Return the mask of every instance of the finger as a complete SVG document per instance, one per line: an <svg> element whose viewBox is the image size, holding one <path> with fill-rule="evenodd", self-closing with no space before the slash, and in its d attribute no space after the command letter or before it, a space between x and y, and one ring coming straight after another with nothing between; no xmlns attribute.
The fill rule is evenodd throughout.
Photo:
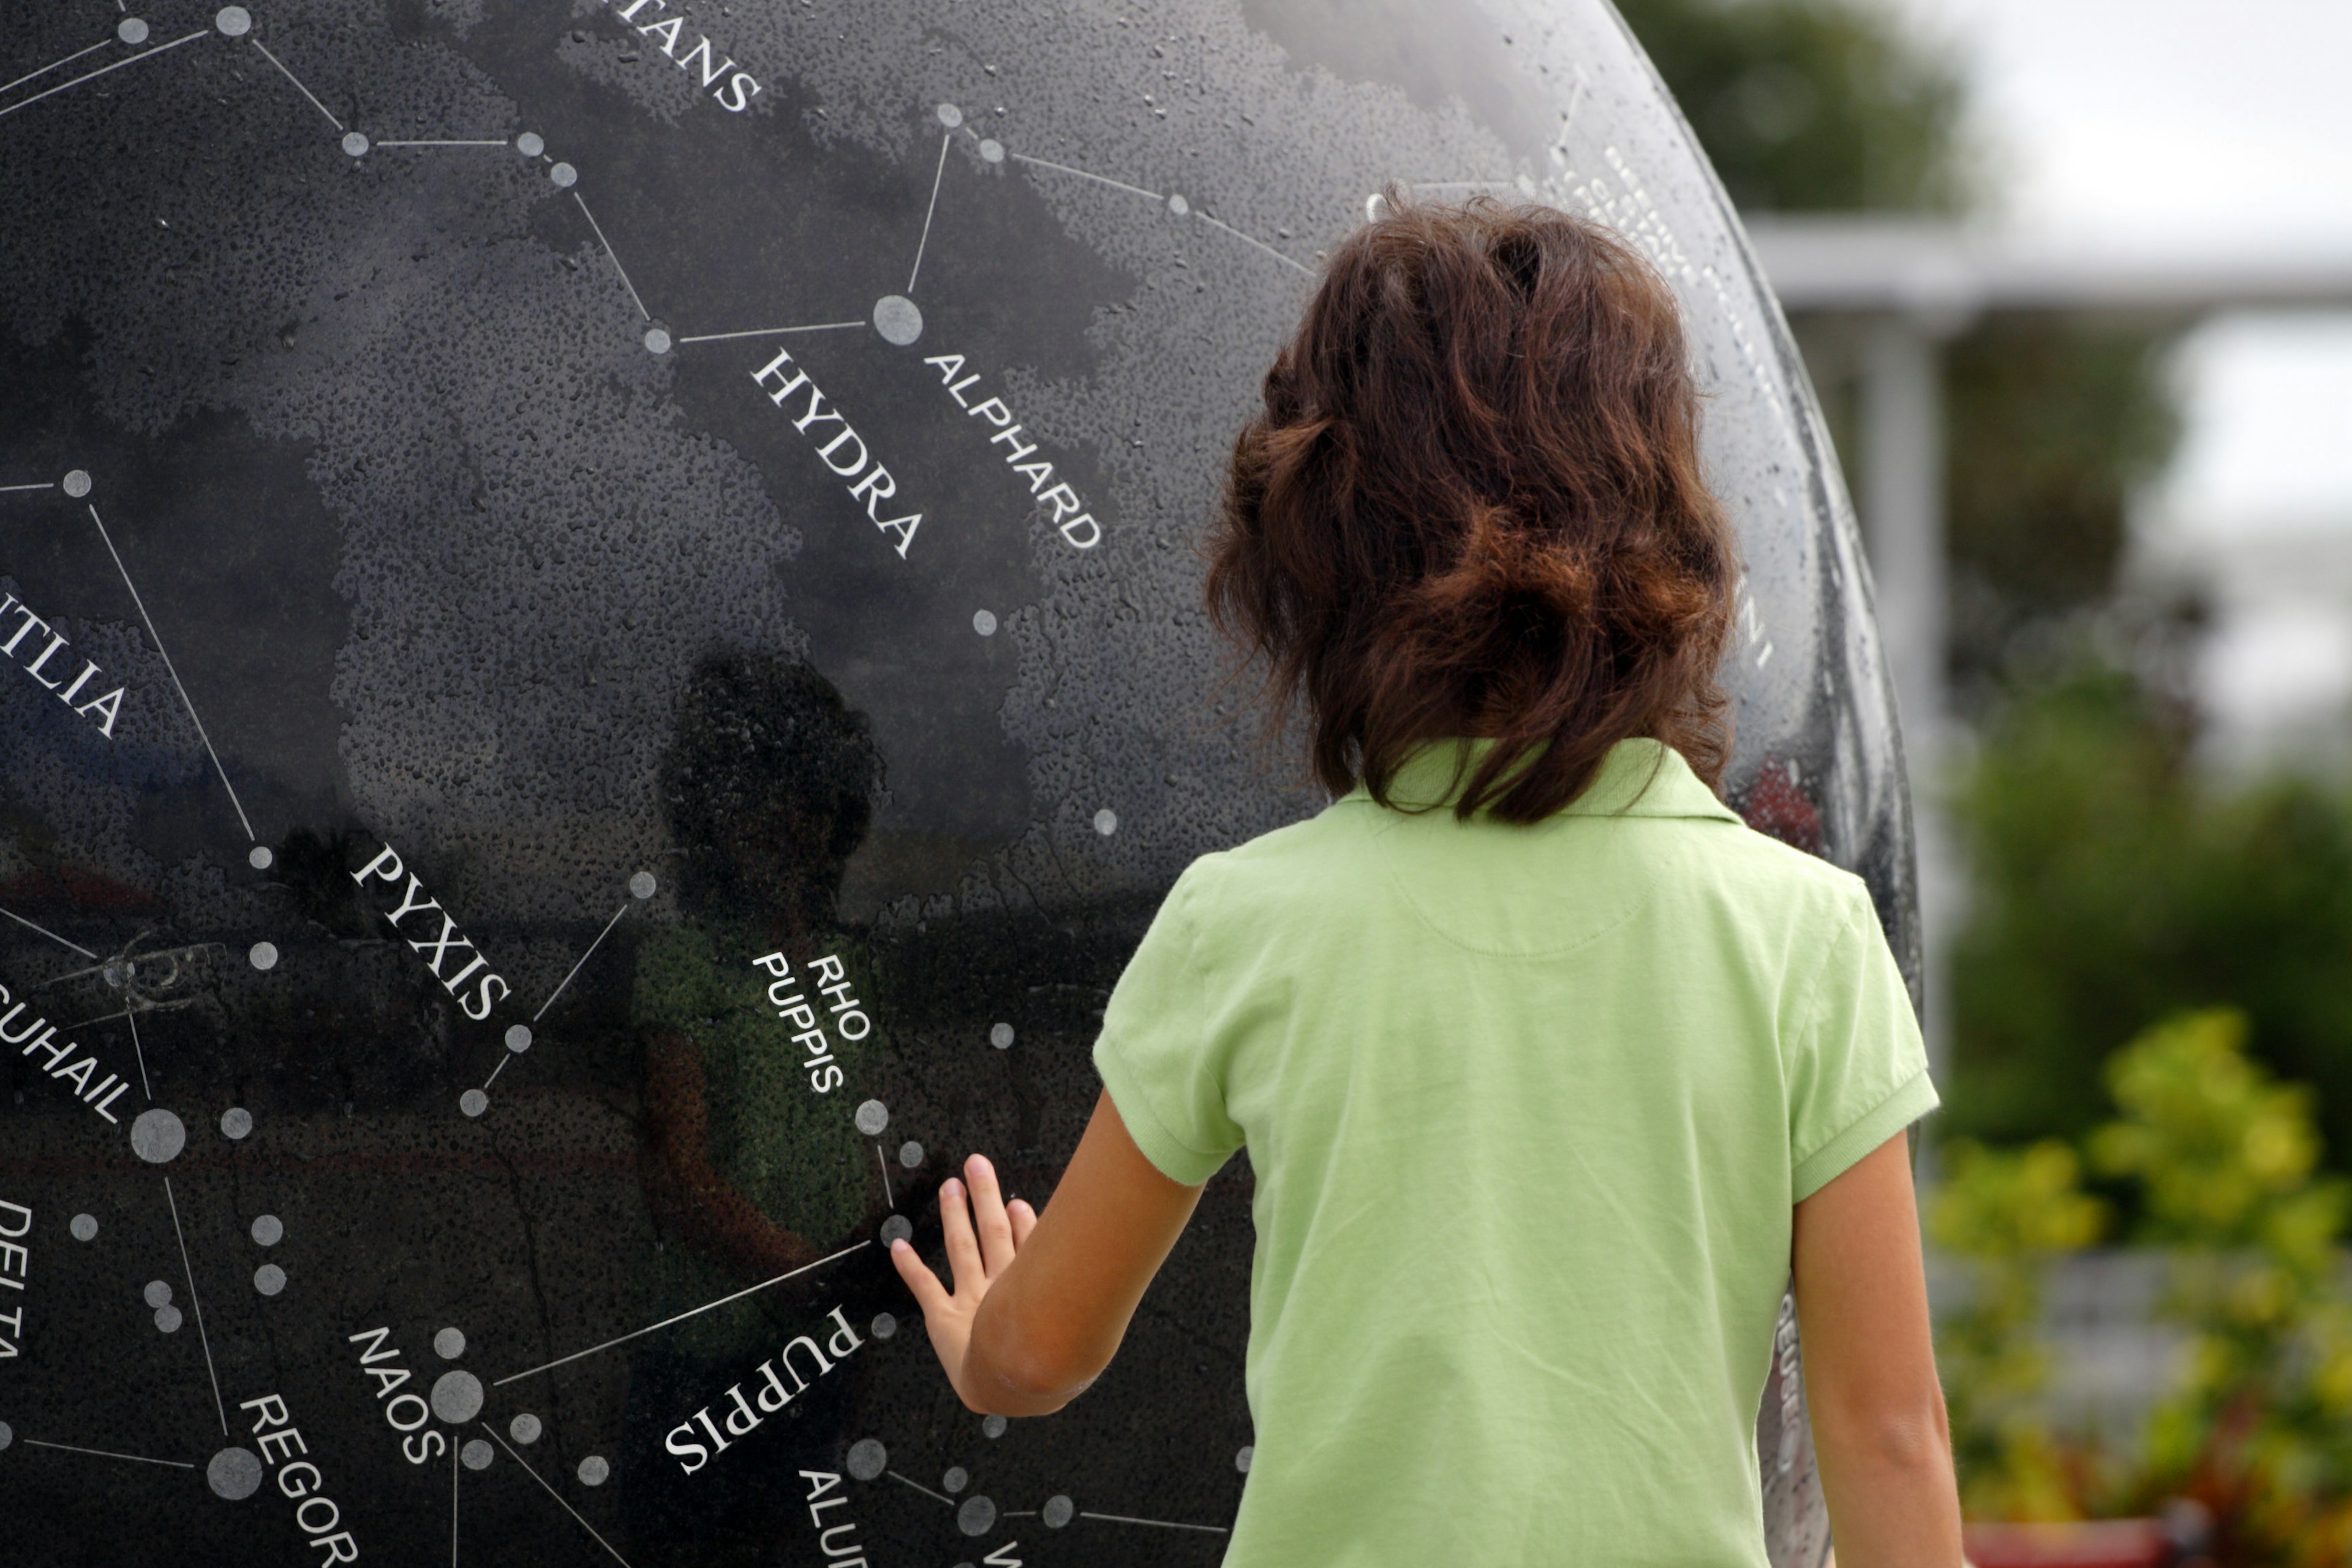
<svg viewBox="0 0 2352 1568"><path fill-rule="evenodd" d="M984 1293L987 1278L973 1228L963 1184L951 1177L941 1185L939 1199L945 1242L955 1293L960 1296L969 1292Z"/></svg>
<svg viewBox="0 0 2352 1568"><path fill-rule="evenodd" d="M966 1161L965 1171L971 1192L983 1264L989 1276L992 1279L1012 1262L1016 1247L992 1163L976 1152Z"/></svg>
<svg viewBox="0 0 2352 1568"><path fill-rule="evenodd" d="M890 1249L892 1262L928 1319L950 1305L950 1297L934 1272L908 1242L894 1241Z"/></svg>
<svg viewBox="0 0 2352 1568"><path fill-rule="evenodd" d="M1012 1229L1013 1242L1016 1251L1026 1246L1030 1235L1037 1222L1037 1215L1026 1200L1014 1199L1007 1206L1007 1215Z"/></svg>

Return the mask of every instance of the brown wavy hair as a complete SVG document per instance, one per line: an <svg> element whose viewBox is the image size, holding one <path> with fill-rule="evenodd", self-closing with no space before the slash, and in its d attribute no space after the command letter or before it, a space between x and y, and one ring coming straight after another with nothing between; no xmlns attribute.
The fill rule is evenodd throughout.
<svg viewBox="0 0 2352 1568"><path fill-rule="evenodd" d="M1531 824L1573 802L1615 742L1645 735L1671 744L1714 786L1728 754L1727 701L1716 682L1739 568L1723 510L1700 476L1697 402L1675 304L1664 283L1622 238L1560 211L1479 199L1462 205L1413 205L1391 189L1385 215L1354 231L1334 252L1299 326L1265 378L1263 407L1236 437L1223 504L1209 542L1208 604L1217 625L1266 667L1270 734L1303 716L1314 773L1336 795L1361 783L1385 805L1399 765L1423 742L1467 735L1494 741L1454 797L1454 811Z"/></svg>

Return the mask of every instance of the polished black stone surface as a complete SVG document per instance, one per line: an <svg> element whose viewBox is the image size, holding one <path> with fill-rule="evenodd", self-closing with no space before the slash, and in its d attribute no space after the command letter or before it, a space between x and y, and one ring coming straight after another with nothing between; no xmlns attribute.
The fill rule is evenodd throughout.
<svg viewBox="0 0 2352 1568"><path fill-rule="evenodd" d="M1096 1089L1087 1055L1106 994L1169 881L1190 858L1316 810L1315 793L1253 751L1251 715L1200 610L1197 542L1232 435L1326 247L1388 181L1559 203L1631 234L1683 298L1707 396L1706 453L1749 567L1730 671L1740 730L1728 793L1755 825L1863 873L1915 973L1909 834L1900 756L1852 519L1795 352L1690 134L1601 1L258 0L248 7L60 0L8 14L0 88L0 1557L46 1564L495 1563L1215 1563L1244 1481L1247 1165L1220 1175L1103 1384L1055 1418L986 1426L950 1396L876 1237L898 1213L927 1241L937 1182L974 1147L1042 1196L1076 1139ZM1818 1563L1825 1533L1799 1410L1775 1369L1758 1426L1776 1562Z"/></svg>

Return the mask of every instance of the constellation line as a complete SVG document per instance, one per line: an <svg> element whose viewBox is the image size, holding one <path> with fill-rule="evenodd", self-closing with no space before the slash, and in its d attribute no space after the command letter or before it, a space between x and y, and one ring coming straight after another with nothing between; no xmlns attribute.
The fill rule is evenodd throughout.
<svg viewBox="0 0 2352 1568"><path fill-rule="evenodd" d="M1231 1533L1227 1528L1180 1522L1160 1521L1086 1511L1082 1510L1076 1516L1080 1518L1144 1526L1216 1533Z"/></svg>
<svg viewBox="0 0 2352 1568"><path fill-rule="evenodd" d="M0 87L0 93L3 93L106 47L110 39L101 39L100 42L62 58L42 67Z"/></svg>
<svg viewBox="0 0 2352 1568"><path fill-rule="evenodd" d="M451 1568L458 1568L458 1492L459 1478L457 1445L452 1443L450 1447L452 1462L451 1554Z"/></svg>
<svg viewBox="0 0 2352 1568"><path fill-rule="evenodd" d="M1111 186L1157 201L1166 200L1161 195L1121 181L1044 159L1008 151L1007 155L1015 161L1054 170Z"/></svg>
<svg viewBox="0 0 2352 1568"><path fill-rule="evenodd" d="M96 962L89 967L52 977L42 984L55 985L92 974L102 974L110 960ZM140 955L148 958L169 958L173 959L202 953L218 944L201 943L177 949L168 950ZM126 949L118 958L131 957L130 949ZM106 1016L112 1017L125 1016L118 1014Z"/></svg>
<svg viewBox="0 0 2352 1568"><path fill-rule="evenodd" d="M536 1024L562 994L624 915L627 912L631 903L625 901L603 930L534 1015L531 1021Z"/></svg>
<svg viewBox="0 0 2352 1568"><path fill-rule="evenodd" d="M940 151L924 224L906 291L910 297L913 293L935 213L938 197L944 174L944 167L952 140L952 132L943 134Z"/></svg>
<svg viewBox="0 0 2352 1568"><path fill-rule="evenodd" d="M1202 220L1240 239L1303 274L1311 275L1312 269L1286 254L1245 233L1203 212L1197 212L1196 216Z"/></svg>
<svg viewBox="0 0 2352 1568"><path fill-rule="evenodd" d="M608 256L644 319L650 320L650 314L628 277L616 254L582 197L574 191L573 197Z"/></svg>
<svg viewBox="0 0 2352 1568"><path fill-rule="evenodd" d="M1159 193L1107 176L1048 160L1016 153L1007 153L1008 156L1018 162L1066 174L1110 186L1159 202L1166 202L1169 198ZM1312 268L1262 241L1205 213L1195 210L1192 215L1260 250L1268 256L1303 274L1312 275Z"/></svg>
<svg viewBox="0 0 2352 1568"><path fill-rule="evenodd" d="M99 955L21 916L5 909L0 909L0 915L16 922L56 942L95 961L99 960Z"/></svg>
<svg viewBox="0 0 2352 1568"><path fill-rule="evenodd" d="M677 345L754 337L860 327L867 323L862 320L768 329L758 329L729 332L679 337L673 341Z"/></svg>
<svg viewBox="0 0 2352 1568"><path fill-rule="evenodd" d="M88 509L141 615L175 686L237 814L250 842L258 841L216 752L152 621L94 504Z"/></svg>
<svg viewBox="0 0 2352 1568"><path fill-rule="evenodd" d="M143 1047L140 1041L133 1012L127 1011L123 1016L129 1026L134 1045L134 1050L142 1076L142 1095L152 1103L152 1097L143 1056Z"/></svg>
<svg viewBox="0 0 2352 1568"><path fill-rule="evenodd" d="M300 80L300 79L256 37L249 40L303 95L335 128L338 132L343 132L348 129Z"/></svg>
<svg viewBox="0 0 2352 1568"><path fill-rule="evenodd" d="M121 1019L128 1020L132 1016L135 1009L128 1008L114 1014L90 1016L62 1026L68 1029L79 1029ZM58 984L57 980L47 984Z"/></svg>
<svg viewBox="0 0 2352 1568"><path fill-rule="evenodd" d="M512 1059L512 1053L507 1053L502 1056L491 1073L482 1085L482 1089L486 1091L491 1087L508 1061Z"/></svg>
<svg viewBox="0 0 2352 1568"><path fill-rule="evenodd" d="M24 1438L26 1445L129 1461L190 1469L196 1468L193 1463L165 1460L28 1438Z"/></svg>
<svg viewBox="0 0 2352 1568"><path fill-rule="evenodd" d="M177 1241L183 1255L184 1268L195 1316L224 1437L228 1435L225 1413L203 1317L200 1300L193 1277L193 1271L168 1176L163 1178Z"/></svg>
<svg viewBox="0 0 2352 1568"><path fill-rule="evenodd" d="M207 30L201 29L172 42L115 62L0 110L0 117L5 117L32 104L112 71L165 52L205 36Z"/></svg>
<svg viewBox="0 0 2352 1568"><path fill-rule="evenodd" d="M893 1213L896 1212L895 1198L887 1171L887 1163L883 1153L882 1146L877 1141L875 1147L886 1195L886 1201Z"/></svg>
<svg viewBox="0 0 2352 1568"><path fill-rule="evenodd" d="M804 1266L649 1326L534 1368L496 1381L491 1386L501 1386L596 1353L734 1301L783 1281L804 1274L872 1245L871 1241L861 1241Z"/></svg>
<svg viewBox="0 0 2352 1568"><path fill-rule="evenodd" d="M375 142L371 144L377 148L436 147L506 147L509 143L502 140L394 140Z"/></svg>
<svg viewBox="0 0 2352 1568"><path fill-rule="evenodd" d="M957 1506L951 1499L928 1488L894 1470L885 1470L886 1475L951 1508Z"/></svg>
<svg viewBox="0 0 2352 1568"><path fill-rule="evenodd" d="M45 988L67 984L72 981L96 974L103 974L111 960L100 960L82 968L54 975L38 984ZM106 1016L109 1019L123 1016L119 1013ZM96 1019L87 1019L79 1022L84 1023L100 1021ZM127 955L127 952L115 955L118 959ZM66 1027L81 1026L78 1023ZM93 960L97 956L91 953Z"/></svg>
<svg viewBox="0 0 2352 1568"><path fill-rule="evenodd" d="M58 487L53 482L48 483L0 486L0 493L11 493L29 491L53 489Z"/></svg>
<svg viewBox="0 0 2352 1568"><path fill-rule="evenodd" d="M623 1568L629 1568L627 1562L559 1492L525 1462L501 1435L492 1428L490 1434L527 1473L554 1498Z"/></svg>

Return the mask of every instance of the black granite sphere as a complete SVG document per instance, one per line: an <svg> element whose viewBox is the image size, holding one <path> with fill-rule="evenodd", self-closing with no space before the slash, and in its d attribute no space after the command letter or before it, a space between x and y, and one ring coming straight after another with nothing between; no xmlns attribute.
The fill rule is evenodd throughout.
<svg viewBox="0 0 2352 1568"><path fill-rule="evenodd" d="M1864 874L1906 959L1916 946L1902 768L1853 523L1801 368L1718 186L1641 55L1603 1L1053 0L258 0L247 6L70 4L10 20L0 59L0 981L13 995L0 1138L0 1229L35 1265L1 1300L0 1531L35 1561L209 1563L364 1560L551 1564L813 1562L803 1472L838 1479L870 1560L1213 1563L1244 1478L1248 1171L1221 1174L1104 1384L1050 1423L982 1423L948 1395L877 1240L912 1229L963 1151L997 1153L1015 1191L1047 1192L1094 1100L1087 1051L1108 990L1171 878L1192 858L1316 810L1318 797L1255 747L1255 717L1203 616L1197 547L1231 440L1326 251L1387 187L1559 205L1629 236L1681 298L1706 401L1706 454L1748 567L1727 674L1739 728L1727 793L1756 826ZM1776 1563L1817 1563L1825 1542L1789 1347L1768 1381L1758 1433Z"/></svg>

